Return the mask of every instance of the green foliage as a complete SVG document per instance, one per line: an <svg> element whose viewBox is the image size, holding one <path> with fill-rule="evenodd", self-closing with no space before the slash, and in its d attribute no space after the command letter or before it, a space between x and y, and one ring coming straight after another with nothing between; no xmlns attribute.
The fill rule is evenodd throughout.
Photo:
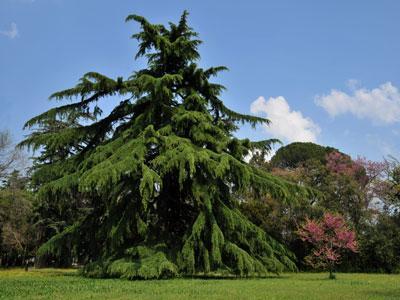
<svg viewBox="0 0 400 300"><path fill-rule="evenodd" d="M306 269L302 259L309 251L307 245L300 241L296 232L298 225L305 221L306 217L318 217L324 212L323 208L314 206L306 199L299 199L296 203L286 204L270 197L256 198L253 197L254 195L249 194L245 196L246 201L243 201L240 205L241 212L254 224L265 231L274 239L279 241L294 253L296 258L292 257L299 269Z"/></svg>
<svg viewBox="0 0 400 300"><path fill-rule="evenodd" d="M222 67L203 69L196 64L199 58L197 34L187 25L187 15L185 11L178 24L170 24L169 28L148 22L145 18L134 15L128 17L127 21L134 20L140 24L142 31L132 36L140 42L137 57L145 56L149 62L147 68L136 72L126 80L119 78L114 80L93 72L87 73L76 87L53 94L52 99L79 99L74 103L52 109L28 121L25 126L37 128L21 145L42 149L33 169L33 181L40 203L50 206L62 206L61 213L70 211L69 203L75 203L80 212L64 223L62 230L40 248L39 255L58 255L68 248L85 265L84 274L92 277L157 278L166 276L208 274L218 271L245 276L264 275L268 272L279 273L286 269L294 270L293 255L239 212L238 207L240 193L251 190L259 194L268 194L287 203L310 194L310 190L273 176L246 163L244 157L254 151L269 151L274 140L255 142L235 138L233 134L240 123L258 124L270 122L265 119L233 112L225 106L219 96L224 86L210 82L210 78L226 68ZM126 97L103 119L98 100L115 95ZM154 247L158 244L165 244L164 248Z"/></svg>
<svg viewBox="0 0 400 300"><path fill-rule="evenodd" d="M27 191L26 186L27 182L27 178L20 175L18 171L12 171L5 179L3 186L0 186L0 266L12 266L25 264L27 259L32 257L34 245L34 227L31 220L32 216L33 197L31 193Z"/></svg>
<svg viewBox="0 0 400 300"><path fill-rule="evenodd" d="M311 159L316 160L322 163L326 163L326 155L331 152L336 150L331 147L325 147L309 142L295 142L286 146L279 148L275 155L272 157L271 162L272 166L282 168L294 168L298 167L300 163L303 163Z"/></svg>
<svg viewBox="0 0 400 300"><path fill-rule="evenodd" d="M126 249L125 253L125 257L114 260L110 259L103 261L99 261L87 264L82 270L82 274L88 277L97 278L107 277L129 279L157 279L176 276L178 275L177 268L174 263L167 259L165 252L167 252L165 245L157 245L151 248L144 246L139 246Z"/></svg>
<svg viewBox="0 0 400 300"><path fill-rule="evenodd" d="M360 251L359 255L355 258L349 257L347 261L353 265L345 266L349 269L354 270L361 270L365 272L392 273L400 273L400 214L396 214L391 216L383 215L378 217L375 224L366 224L363 228L362 232L358 235Z"/></svg>
<svg viewBox="0 0 400 300"><path fill-rule="evenodd" d="M53 236L50 240L43 244L41 246L37 251L37 254L39 257L52 254L56 256L61 256L63 252L61 252L64 247L70 247L74 237L77 235L77 230L79 229L79 225L80 224L76 223L66 228L61 232Z"/></svg>
<svg viewBox="0 0 400 300"><path fill-rule="evenodd" d="M399 163L396 159L392 158L383 162L373 162L360 158L354 161L350 156L334 151L324 156L312 156L304 161L298 148L307 147L303 144L292 147L293 153L284 150L276 159L286 162L293 158L302 161L284 169L276 168L272 169L273 174L294 182L300 182L307 186L312 186L316 191L314 198L299 201L290 205L285 205L273 198L260 199L251 194L245 196L246 201L242 203L241 210L252 222L269 232L272 236L285 243L296 255L299 260L310 254L310 249L293 236L297 225L303 222L305 218L319 218L325 210L341 213L356 231L359 244L359 252L355 254L345 254L342 258L342 265L337 268L343 271L399 273L400 256L399 251L398 190L399 182L397 172ZM271 167L258 158L251 162L258 167L266 169ZM299 264L300 269L308 269L303 265ZM317 149L323 150L325 148L318 145Z"/></svg>

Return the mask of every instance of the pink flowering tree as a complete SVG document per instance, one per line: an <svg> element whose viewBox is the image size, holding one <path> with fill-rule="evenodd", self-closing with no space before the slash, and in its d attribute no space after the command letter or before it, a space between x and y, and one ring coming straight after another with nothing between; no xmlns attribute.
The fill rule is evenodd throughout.
<svg viewBox="0 0 400 300"><path fill-rule="evenodd" d="M341 175L345 175L351 177L355 179L361 183L365 183L367 179L364 168L364 164L360 163L357 161L353 161L350 156L344 154L336 151L333 151L326 156L326 163L327 169L331 172L335 174ZM361 158L360 161L361 163Z"/></svg>
<svg viewBox="0 0 400 300"><path fill-rule="evenodd" d="M302 240L311 244L314 246L312 253L305 258L305 261L314 268L321 268L329 270L329 278L334 280L334 266L340 263L341 254L345 251L357 252L358 249L354 231L350 229L341 215L336 215L326 212L321 220L313 220L307 219L305 223L299 228L298 233Z"/></svg>

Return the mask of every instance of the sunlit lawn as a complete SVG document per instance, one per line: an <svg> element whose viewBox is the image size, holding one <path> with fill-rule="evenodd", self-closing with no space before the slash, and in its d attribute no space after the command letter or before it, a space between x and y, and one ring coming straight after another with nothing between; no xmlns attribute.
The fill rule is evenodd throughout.
<svg viewBox="0 0 400 300"><path fill-rule="evenodd" d="M313 274L309 273L287 274L276 277L257 279L185 279L142 281L133 281L109 279L89 279L78 276L75 270L44 269L38 270L31 269L27 272L20 269L0 270L0 299L147 299L264 299L400 299L400 275L352 274L338 274L338 280L327 280L327 274L320 273Z"/></svg>

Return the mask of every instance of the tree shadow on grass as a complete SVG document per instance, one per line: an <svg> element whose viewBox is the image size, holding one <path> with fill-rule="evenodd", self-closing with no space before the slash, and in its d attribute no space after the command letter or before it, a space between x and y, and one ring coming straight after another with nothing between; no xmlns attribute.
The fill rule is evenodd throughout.
<svg viewBox="0 0 400 300"><path fill-rule="evenodd" d="M254 280L275 279L287 279L291 277L287 275L277 275L257 276L251 276L243 277L232 275L195 275L191 276L183 276L179 278L189 279L210 280Z"/></svg>

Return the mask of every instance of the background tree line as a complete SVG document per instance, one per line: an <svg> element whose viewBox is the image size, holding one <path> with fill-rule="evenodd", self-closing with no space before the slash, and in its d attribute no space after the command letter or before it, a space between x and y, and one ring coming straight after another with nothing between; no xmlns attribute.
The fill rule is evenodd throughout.
<svg viewBox="0 0 400 300"><path fill-rule="evenodd" d="M284 203L271 197L261 197L250 192L240 196L243 200L239 208L252 222L286 245L296 255L298 267L304 270L308 269L303 260L310 252L309 246L300 239L297 233L300 224L310 217L320 218L326 211L341 213L356 232L360 251L343 257L340 270L352 272L375 272L396 273L400 272L400 163L394 158L388 158L382 162L369 161L363 158L354 159L336 149L309 143L293 143L279 149L270 161L265 160L263 153L255 153L251 159L250 164L294 183L311 186L318 191L313 199L298 198L295 203ZM57 254L38 257L36 253L38 248L55 234L60 233L83 215L85 210L85 202L80 199L55 203L51 201L36 201L34 192L37 182L29 176L21 153L15 149L8 132L3 130L0 134L0 263L1 267L24 266L29 263L41 267L46 266L69 267L74 261L79 262L79 257L73 254L67 246Z"/></svg>
<svg viewBox="0 0 400 300"><path fill-rule="evenodd" d="M359 245L359 252L345 256L340 267L341 271L364 272L379 272L396 273L400 271L400 163L394 158L390 157L381 162L370 161L364 158L358 158L354 160L349 156L331 147L325 147L311 143L293 143L279 149L270 161L266 161L262 155L254 155L249 163L269 171L273 174L297 183L313 187L319 192L313 200L299 198L297 202L292 204L284 204L270 197L260 198L254 195L246 195L246 201L242 202L242 210L253 222L272 234L277 239L282 241L296 254L300 268L307 269L303 259L310 251L297 235L297 228L308 218L320 218L327 211L341 214L356 232Z"/></svg>

